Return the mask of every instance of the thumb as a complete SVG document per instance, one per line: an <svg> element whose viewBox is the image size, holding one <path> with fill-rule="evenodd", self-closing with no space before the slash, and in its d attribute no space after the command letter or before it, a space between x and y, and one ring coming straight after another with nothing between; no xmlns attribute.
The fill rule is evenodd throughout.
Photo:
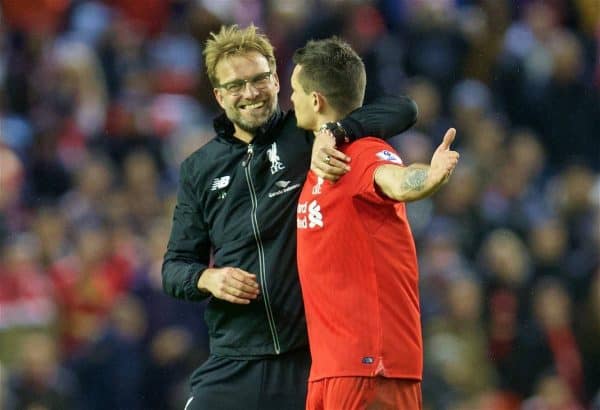
<svg viewBox="0 0 600 410"><path fill-rule="evenodd" d="M455 138L456 132L455 128L450 128L445 134L443 138L443 140L439 147L441 149L445 150L449 150L451 145Z"/></svg>

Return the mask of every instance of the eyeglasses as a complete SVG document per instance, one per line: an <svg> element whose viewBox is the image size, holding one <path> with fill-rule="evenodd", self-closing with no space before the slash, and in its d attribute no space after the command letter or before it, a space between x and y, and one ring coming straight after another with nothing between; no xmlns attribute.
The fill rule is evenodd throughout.
<svg viewBox="0 0 600 410"><path fill-rule="evenodd" d="M265 89L270 83L272 72L268 71L259 74L247 80L243 79L234 80L217 86L218 88L222 88L226 90L229 94L233 96L237 96L241 94L246 88L246 84L250 84L256 89Z"/></svg>

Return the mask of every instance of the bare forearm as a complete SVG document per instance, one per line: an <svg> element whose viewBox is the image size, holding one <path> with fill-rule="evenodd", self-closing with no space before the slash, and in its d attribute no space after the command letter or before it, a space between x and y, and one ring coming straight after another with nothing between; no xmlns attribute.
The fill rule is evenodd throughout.
<svg viewBox="0 0 600 410"><path fill-rule="evenodd" d="M444 137L442 143L438 146L433 155L430 165L420 164L414 164L407 167L403 167L389 164L380 166L375 173L375 182L381 191L390 198L398 201L407 202L413 201L428 197L438 190L448 179L456 166L458 162L459 156L458 152L451 150L450 146L454 139L457 131L453 128L449 128Z"/></svg>
<svg viewBox="0 0 600 410"><path fill-rule="evenodd" d="M384 194L392 199L403 202L409 202L425 198L431 195L438 190L441 185L441 181L434 181L430 176L430 166L423 164L413 164L407 167L399 167L395 166L389 167L384 166L377 170L375 177L376 183Z"/></svg>

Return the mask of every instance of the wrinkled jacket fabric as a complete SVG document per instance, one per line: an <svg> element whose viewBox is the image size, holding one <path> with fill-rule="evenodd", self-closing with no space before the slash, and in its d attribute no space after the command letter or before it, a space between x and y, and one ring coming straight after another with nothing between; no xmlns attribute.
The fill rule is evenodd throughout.
<svg viewBox="0 0 600 410"><path fill-rule="evenodd" d="M172 297L199 302L208 296L196 287L200 274L213 262L214 267L236 267L257 275L261 294L249 304L239 305L211 297L205 309L205 319L209 332L211 353L225 356L245 358L273 355L307 346L307 336L296 262L296 207L298 198L310 164L313 133L297 128L294 113L277 111L265 126L259 129L250 145L233 137L234 127L224 115L215 120L216 137L187 158L181 165L179 186L171 233L162 269L164 291ZM393 136L411 126L416 121L416 107L410 99L403 97L385 97L352 113L341 122L352 138L367 135ZM340 245L352 238L340 238Z"/></svg>

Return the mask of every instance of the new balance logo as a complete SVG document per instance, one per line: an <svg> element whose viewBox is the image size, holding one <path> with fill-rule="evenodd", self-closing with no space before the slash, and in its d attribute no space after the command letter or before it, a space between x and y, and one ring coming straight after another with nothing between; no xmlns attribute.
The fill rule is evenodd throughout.
<svg viewBox="0 0 600 410"><path fill-rule="evenodd" d="M229 184L230 180L230 176L222 176L224 177L219 177L214 179L212 184L211 187L211 191L215 191L217 190L226 188Z"/></svg>

